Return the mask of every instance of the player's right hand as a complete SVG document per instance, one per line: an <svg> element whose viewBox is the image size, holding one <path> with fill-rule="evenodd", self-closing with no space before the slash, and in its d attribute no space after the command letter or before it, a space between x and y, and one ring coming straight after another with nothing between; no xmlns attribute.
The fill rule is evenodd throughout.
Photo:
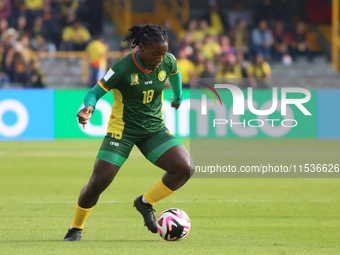
<svg viewBox="0 0 340 255"><path fill-rule="evenodd" d="M93 108L92 106L88 106L86 107L85 107L79 111L77 115L78 119L78 122L83 125L83 129L85 129L85 124L87 124L87 119L88 121L91 117L93 113Z"/></svg>

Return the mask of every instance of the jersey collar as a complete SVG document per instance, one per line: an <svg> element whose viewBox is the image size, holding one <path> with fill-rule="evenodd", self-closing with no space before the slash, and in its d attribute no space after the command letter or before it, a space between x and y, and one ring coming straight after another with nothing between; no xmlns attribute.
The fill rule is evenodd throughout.
<svg viewBox="0 0 340 255"><path fill-rule="evenodd" d="M137 51L133 53L132 57L134 61L134 62L139 69L145 73L149 74L150 72L151 74L152 70L146 70L142 67L140 62L139 61L137 53L139 54L139 51Z"/></svg>

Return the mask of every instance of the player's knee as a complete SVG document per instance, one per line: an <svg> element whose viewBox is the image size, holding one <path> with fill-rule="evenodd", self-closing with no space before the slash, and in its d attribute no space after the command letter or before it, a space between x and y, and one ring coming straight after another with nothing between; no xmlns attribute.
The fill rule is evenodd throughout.
<svg viewBox="0 0 340 255"><path fill-rule="evenodd" d="M96 193L98 192L100 193L105 190L107 186L111 183L112 179L110 175L108 174L103 173L103 174L91 176L88 186L89 189Z"/></svg>
<svg viewBox="0 0 340 255"><path fill-rule="evenodd" d="M194 171L194 166L193 161L191 158L190 162L184 162L180 165L179 169L181 169L180 171L180 175L181 174L183 178L188 179L193 175Z"/></svg>

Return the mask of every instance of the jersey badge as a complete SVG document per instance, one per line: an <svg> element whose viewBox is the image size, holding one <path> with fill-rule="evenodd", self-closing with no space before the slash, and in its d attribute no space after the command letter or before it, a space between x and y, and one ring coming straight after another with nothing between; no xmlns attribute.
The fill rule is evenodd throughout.
<svg viewBox="0 0 340 255"><path fill-rule="evenodd" d="M158 77L159 81L164 81L166 78L166 72L163 70L159 72Z"/></svg>
<svg viewBox="0 0 340 255"><path fill-rule="evenodd" d="M136 73L137 74L132 74L130 75L131 81L131 85L135 85L139 84L138 79L138 74Z"/></svg>

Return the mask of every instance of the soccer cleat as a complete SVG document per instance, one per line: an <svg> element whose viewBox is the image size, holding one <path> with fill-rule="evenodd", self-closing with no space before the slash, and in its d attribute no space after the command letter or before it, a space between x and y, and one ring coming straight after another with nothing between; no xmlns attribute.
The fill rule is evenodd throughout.
<svg viewBox="0 0 340 255"><path fill-rule="evenodd" d="M74 228L70 228L67 233L65 237L64 236L64 241L80 241L82 232L82 229Z"/></svg>
<svg viewBox="0 0 340 255"><path fill-rule="evenodd" d="M153 233L157 233L157 226L156 219L154 215L155 210L154 210L152 205L148 203L149 204L144 203L142 200L142 195L141 195L134 200L134 206L142 215L144 219L145 226Z"/></svg>

